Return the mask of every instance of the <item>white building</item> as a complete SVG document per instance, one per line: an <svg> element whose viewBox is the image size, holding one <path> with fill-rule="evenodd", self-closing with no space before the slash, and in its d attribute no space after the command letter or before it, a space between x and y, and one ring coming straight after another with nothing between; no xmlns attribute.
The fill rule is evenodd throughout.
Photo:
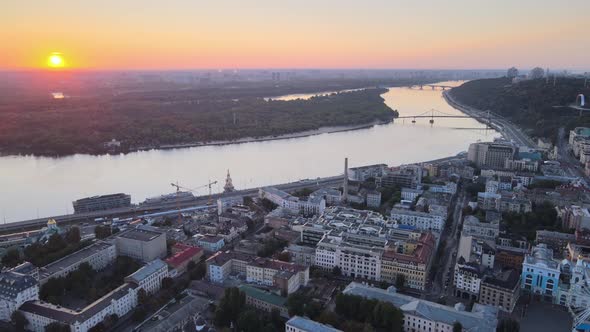
<svg viewBox="0 0 590 332"><path fill-rule="evenodd" d="M91 245L49 264L39 269L39 281L41 285L45 284L50 278L66 277L71 272L75 271L83 263L89 263L94 270L102 270L111 263L114 262L117 256L117 252L115 244L103 241L99 241Z"/></svg>
<svg viewBox="0 0 590 332"><path fill-rule="evenodd" d="M225 245L225 241L223 237L219 236L210 235L206 235L197 239L197 244L203 248L205 250L211 252L215 252L221 250Z"/></svg>
<svg viewBox="0 0 590 332"><path fill-rule="evenodd" d="M220 215L225 212L229 209L237 205L239 205L243 204L243 197L241 196L231 196L229 197L222 197L217 200L217 203L218 215Z"/></svg>
<svg viewBox="0 0 590 332"><path fill-rule="evenodd" d="M413 211L409 210L401 209L391 209L391 219L398 221L399 224L412 226L422 230L430 230L439 232L443 229L444 223L444 217L439 215L435 215L424 212Z"/></svg>
<svg viewBox="0 0 590 332"><path fill-rule="evenodd" d="M155 261L150 262L132 274L126 277L125 281L129 283L133 283L140 288L144 289L148 294L152 294L156 292L161 289L162 285L162 280L168 276L168 267L166 263L159 259L153 260Z"/></svg>
<svg viewBox="0 0 590 332"><path fill-rule="evenodd" d="M454 195L456 193L457 189L457 184L451 181L447 182L443 185L431 184L428 189L430 192L437 193L445 193Z"/></svg>
<svg viewBox="0 0 590 332"><path fill-rule="evenodd" d="M453 284L455 288L456 296L459 297L466 295L475 301L479 296L482 278L479 264L475 263L467 263L462 258L455 264Z"/></svg>
<svg viewBox="0 0 590 332"><path fill-rule="evenodd" d="M32 276L10 271L0 273L0 320L8 321L11 320L11 315L24 303L28 301L38 300L39 284L35 278Z"/></svg>
<svg viewBox="0 0 590 332"><path fill-rule="evenodd" d="M330 326L316 322L307 318L302 317L298 316L294 316L286 322L285 327L285 332L343 332Z"/></svg>
<svg viewBox="0 0 590 332"><path fill-rule="evenodd" d="M23 314L29 323L27 329L36 332L44 332L46 326L54 322L58 322L69 326L72 332L86 332L93 327L104 320L108 316L115 314L119 317L123 317L137 306L137 292L135 286L125 283L96 301L81 310L73 310L41 301L30 301L23 304L19 309Z"/></svg>
<svg viewBox="0 0 590 332"><path fill-rule="evenodd" d="M464 306L451 307L401 294L397 293L395 287L390 287L386 290L361 284L352 281L343 292L345 294L359 296L369 299L389 302L402 311L404 316L404 331L421 332L452 332L454 323L458 322L463 326L463 331L480 332L495 332L498 321L497 317L498 309L494 307L475 303L470 312L464 310Z"/></svg>
<svg viewBox="0 0 590 332"><path fill-rule="evenodd" d="M379 281L381 280L381 257L384 249L383 246L376 246L368 244L354 243L341 237L332 237L327 234L316 246L315 265L326 270L331 270L335 267L339 267L343 275L358 278Z"/></svg>
<svg viewBox="0 0 590 332"><path fill-rule="evenodd" d="M499 236L500 230L500 225L499 221L495 220L490 222L480 222L478 218L472 215L467 215L469 216L465 216L463 224L462 235L475 237L493 241Z"/></svg>
<svg viewBox="0 0 590 332"><path fill-rule="evenodd" d="M117 234L116 241L117 253L122 256L126 256L146 262L154 261L154 259L166 257L167 253L166 242L166 233L159 231L156 227L142 226L137 227Z"/></svg>
<svg viewBox="0 0 590 332"><path fill-rule="evenodd" d="M419 196L423 194L423 190L419 189L406 188L402 188L401 192L401 196L402 200L407 200L412 202Z"/></svg>
<svg viewBox="0 0 590 332"><path fill-rule="evenodd" d="M326 200L321 196L310 195L307 200L303 200L289 194L274 187L259 188L259 199L267 199L281 207L288 209L296 213L300 213L306 215L318 215L323 213L326 206Z"/></svg>

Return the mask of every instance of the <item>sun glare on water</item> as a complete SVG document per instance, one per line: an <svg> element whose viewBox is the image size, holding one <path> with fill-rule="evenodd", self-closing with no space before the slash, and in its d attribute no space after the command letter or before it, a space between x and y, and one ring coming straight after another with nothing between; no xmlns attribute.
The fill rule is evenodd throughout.
<svg viewBox="0 0 590 332"><path fill-rule="evenodd" d="M47 60L47 63L48 67L53 68L62 68L65 66L65 62L63 57L61 53L55 52L50 54Z"/></svg>

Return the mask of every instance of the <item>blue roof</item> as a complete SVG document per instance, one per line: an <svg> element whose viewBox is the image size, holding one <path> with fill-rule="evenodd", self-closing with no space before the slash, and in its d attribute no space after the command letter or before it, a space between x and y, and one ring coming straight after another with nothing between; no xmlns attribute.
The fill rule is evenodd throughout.
<svg viewBox="0 0 590 332"><path fill-rule="evenodd" d="M143 280L164 267L168 268L167 267L167 264L162 261L163 260L157 259L150 262L132 274L127 277L128 278L136 281L139 282Z"/></svg>
<svg viewBox="0 0 590 332"><path fill-rule="evenodd" d="M306 318L298 316L293 316L286 324L307 332L341 332L341 330L336 329L330 326L322 324Z"/></svg>

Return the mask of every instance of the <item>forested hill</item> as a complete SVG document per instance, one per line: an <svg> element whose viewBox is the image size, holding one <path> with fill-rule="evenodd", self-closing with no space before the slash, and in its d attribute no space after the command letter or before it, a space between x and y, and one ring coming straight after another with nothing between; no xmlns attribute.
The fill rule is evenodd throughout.
<svg viewBox="0 0 590 332"><path fill-rule="evenodd" d="M68 99L56 100L42 107L21 108L17 110L0 110L0 153L7 154L67 155L77 153L105 153L103 143L115 139L122 142L122 151L145 147L157 148L162 145L181 144L280 135L316 129L325 126L337 126L367 124L377 121L389 121L398 114L388 107L380 96L387 89L375 88L311 98L307 100L277 101L258 97L232 98L197 98L188 94L171 98L155 98L147 93L107 100L93 99Z"/></svg>
<svg viewBox="0 0 590 332"><path fill-rule="evenodd" d="M552 78L547 82L543 79L528 80L513 84L510 78L503 78L475 80L467 82L459 87L452 89L451 94L460 103L483 110L490 110L506 117L519 125L534 137L546 137L555 139L559 126L570 128L577 126L590 125L590 114L579 118L579 111L566 107L558 107L574 103L578 94L582 93L588 98L590 94L590 88L584 88L584 79L558 78L554 87Z"/></svg>

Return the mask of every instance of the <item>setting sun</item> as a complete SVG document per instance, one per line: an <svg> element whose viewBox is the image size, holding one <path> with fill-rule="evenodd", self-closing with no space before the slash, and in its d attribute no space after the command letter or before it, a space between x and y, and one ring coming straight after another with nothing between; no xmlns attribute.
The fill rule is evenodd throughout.
<svg viewBox="0 0 590 332"><path fill-rule="evenodd" d="M48 58L48 59L47 63L49 67L54 68L61 68L65 66L65 62L63 57L61 53L53 52Z"/></svg>

